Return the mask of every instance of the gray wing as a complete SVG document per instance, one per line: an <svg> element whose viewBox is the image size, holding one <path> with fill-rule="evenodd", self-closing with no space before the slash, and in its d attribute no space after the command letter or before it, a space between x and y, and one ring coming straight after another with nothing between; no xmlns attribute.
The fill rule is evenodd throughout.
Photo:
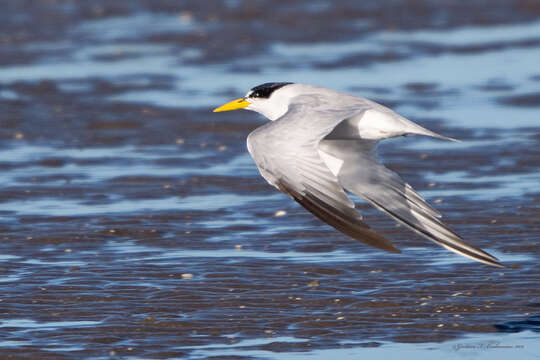
<svg viewBox="0 0 540 360"><path fill-rule="evenodd" d="M426 238L450 250L462 255L487 264L497 266L502 266L496 258L479 249L468 244L449 228L439 220L440 214L435 210L417 193L395 173L385 167L377 159L375 153L376 142L368 140L322 140L319 145L319 150L332 157L339 160L339 167L334 170L341 185L349 191L363 198L398 221Z"/></svg>
<svg viewBox="0 0 540 360"><path fill-rule="evenodd" d="M377 248L392 252L400 252L393 244L373 231L361 220L361 216L354 208L354 204L345 193L337 178L328 168L320 156L317 148L320 140L330 132L342 120L358 111L353 109L324 113L311 111L309 106L304 106L300 104L293 107L281 118L257 129L248 136L247 143L248 149L263 177L271 184L290 196L310 212L333 227L355 239Z"/></svg>

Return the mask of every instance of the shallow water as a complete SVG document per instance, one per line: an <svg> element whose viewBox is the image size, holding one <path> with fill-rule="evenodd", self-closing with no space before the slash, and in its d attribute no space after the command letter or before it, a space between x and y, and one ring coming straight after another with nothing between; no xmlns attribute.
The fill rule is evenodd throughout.
<svg viewBox="0 0 540 360"><path fill-rule="evenodd" d="M240 1L171 2L163 0L119 2L7 1L0 17L0 138L0 238L0 346L4 357L54 359L261 358L270 359L388 357L537 358L539 321L540 155L540 6L521 0L492 4L488 12L481 3L437 4L403 0L390 3L345 1L337 3L299 1L273 4ZM320 222L263 181L245 149L245 137L264 120L250 112L212 114L210 110L261 82L286 80L318 84L372 98L435 131L463 140L459 144L420 138L388 140L379 148L381 157L445 215L445 220L464 238L499 257L508 267L496 270L433 246L361 202L357 206L372 227L396 243L404 254L386 254L348 239Z"/></svg>

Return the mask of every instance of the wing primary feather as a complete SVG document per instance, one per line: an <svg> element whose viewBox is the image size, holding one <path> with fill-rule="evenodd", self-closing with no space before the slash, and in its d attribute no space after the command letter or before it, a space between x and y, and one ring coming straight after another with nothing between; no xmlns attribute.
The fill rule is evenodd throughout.
<svg viewBox="0 0 540 360"><path fill-rule="evenodd" d="M487 253L480 249L474 247L467 244L459 245L434 236L432 234L425 230L416 226L394 212L384 207L380 204L372 199L367 198L370 202L378 208L386 212L397 220L400 221L414 231L424 236L447 249L474 260L496 267L506 267L499 262L497 258ZM459 238L455 233L451 232L455 237Z"/></svg>
<svg viewBox="0 0 540 360"><path fill-rule="evenodd" d="M281 181L277 185L281 191L290 196L307 210L320 219L338 230L354 239L379 249L394 253L402 253L392 243L372 230L358 218L347 214L329 205L310 194L302 194L296 191L291 187L287 186L285 182Z"/></svg>

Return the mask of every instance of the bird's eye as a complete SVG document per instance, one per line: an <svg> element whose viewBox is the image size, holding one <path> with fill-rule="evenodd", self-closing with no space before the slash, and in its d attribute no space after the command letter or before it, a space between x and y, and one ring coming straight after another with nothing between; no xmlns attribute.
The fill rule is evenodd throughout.
<svg viewBox="0 0 540 360"><path fill-rule="evenodd" d="M257 98L261 97L261 93L258 91L253 92L250 96L252 98Z"/></svg>

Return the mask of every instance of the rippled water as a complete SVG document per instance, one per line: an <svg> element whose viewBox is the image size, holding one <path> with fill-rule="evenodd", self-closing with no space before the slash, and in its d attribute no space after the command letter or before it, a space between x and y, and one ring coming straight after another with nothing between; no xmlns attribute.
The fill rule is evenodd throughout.
<svg viewBox="0 0 540 360"><path fill-rule="evenodd" d="M425 357L536 358L539 353L539 321L540 155L540 7L523 0L492 4L441 2L286 2L216 1L171 3L165 0L118 2L6 1L0 17L0 182L0 347L5 357L52 359L265 358L293 359ZM398 244L404 254L388 254L368 248L332 230L263 182L245 149L245 136L264 121L251 112L213 114L209 110L265 81L293 81L318 84L372 98L435 131L463 140L456 144L421 138L404 138L383 143L379 155L442 212L450 225L467 240L499 257L508 267L501 270L475 263L427 243L360 201L358 208L372 227Z"/></svg>

